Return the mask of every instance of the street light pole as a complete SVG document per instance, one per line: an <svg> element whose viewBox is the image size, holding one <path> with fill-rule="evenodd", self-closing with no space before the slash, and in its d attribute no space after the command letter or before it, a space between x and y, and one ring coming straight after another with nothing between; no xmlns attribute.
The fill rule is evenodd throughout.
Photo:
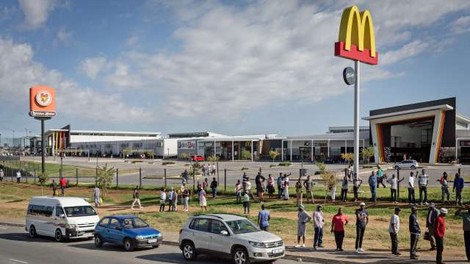
<svg viewBox="0 0 470 264"><path fill-rule="evenodd" d="M360 110L359 112L360 106L360 62L357 60L355 60L355 78L354 101L354 167L353 167L355 175L359 176L359 118Z"/></svg>

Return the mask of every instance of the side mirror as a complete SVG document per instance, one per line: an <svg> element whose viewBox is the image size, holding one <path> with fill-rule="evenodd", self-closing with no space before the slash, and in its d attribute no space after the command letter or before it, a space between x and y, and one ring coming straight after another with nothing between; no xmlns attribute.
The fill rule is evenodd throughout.
<svg viewBox="0 0 470 264"><path fill-rule="evenodd" d="M60 214L59 217L61 218L65 218L65 214Z"/></svg>
<svg viewBox="0 0 470 264"><path fill-rule="evenodd" d="M228 236L229 234L227 230L222 230L220 233L221 235Z"/></svg>

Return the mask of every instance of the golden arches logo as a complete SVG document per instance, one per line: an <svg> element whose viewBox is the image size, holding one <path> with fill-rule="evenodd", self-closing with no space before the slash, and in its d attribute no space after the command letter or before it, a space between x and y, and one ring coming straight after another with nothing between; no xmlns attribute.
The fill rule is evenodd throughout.
<svg viewBox="0 0 470 264"><path fill-rule="evenodd" d="M335 43L335 56L337 56L362 62L373 65L378 64L378 53L375 46L375 39L374 28L371 13L367 10L360 12L357 6L354 6L347 8L343 11L339 32L338 42Z"/></svg>

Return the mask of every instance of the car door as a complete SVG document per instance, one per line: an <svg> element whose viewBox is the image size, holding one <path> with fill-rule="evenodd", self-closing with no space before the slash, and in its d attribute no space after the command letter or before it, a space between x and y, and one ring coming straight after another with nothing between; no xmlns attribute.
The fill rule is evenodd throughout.
<svg viewBox="0 0 470 264"><path fill-rule="evenodd" d="M101 237L104 242L109 241L108 239L109 237L109 226L110 218L105 217L96 225L95 230L96 235L102 236Z"/></svg>
<svg viewBox="0 0 470 264"><path fill-rule="evenodd" d="M209 249L219 252L230 253L231 245L231 241L230 243L231 238L227 228L223 222L218 220L212 219L210 221L210 234L208 244ZM226 231L228 235L224 235L220 233L223 231Z"/></svg>
<svg viewBox="0 0 470 264"><path fill-rule="evenodd" d="M109 227L108 230L107 235L108 233L108 238L107 240L112 243L118 244L122 244L123 236L123 231L122 233L123 228L120 222L117 218L111 218L108 227Z"/></svg>
<svg viewBox="0 0 470 264"><path fill-rule="evenodd" d="M200 251L205 251L209 250L209 246L208 243L210 239L210 235L209 230L210 220L206 218L197 218L195 219L194 219L190 226L190 235L191 239L195 245L196 249Z"/></svg>

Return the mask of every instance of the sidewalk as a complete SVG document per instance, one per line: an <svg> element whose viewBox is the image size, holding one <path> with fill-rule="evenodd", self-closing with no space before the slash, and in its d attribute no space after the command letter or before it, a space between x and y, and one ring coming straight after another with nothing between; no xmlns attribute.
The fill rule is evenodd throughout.
<svg viewBox="0 0 470 264"><path fill-rule="evenodd" d="M408 252L402 252L403 256L393 256L390 252L381 250L369 249L362 253L355 253L353 249L347 249L342 252L337 252L332 249L322 248L316 251L308 246L304 248L296 248L292 245L286 245L286 254L285 259L301 262L310 262L330 264L344 264L367 263L399 264L418 263L435 263L434 253L432 256L423 256L418 260L410 260L408 256ZM175 246L178 245L178 232L164 232L164 244ZM17 219L6 219L0 218L0 225L7 225L20 227L24 227L24 222L20 221ZM463 263L468 262L463 259L451 259L446 256L445 261L447 263Z"/></svg>

